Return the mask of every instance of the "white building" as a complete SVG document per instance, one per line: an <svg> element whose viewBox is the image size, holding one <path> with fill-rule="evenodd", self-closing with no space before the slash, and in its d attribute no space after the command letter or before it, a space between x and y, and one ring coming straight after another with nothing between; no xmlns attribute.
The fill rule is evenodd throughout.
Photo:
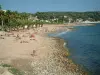
<svg viewBox="0 0 100 75"><path fill-rule="evenodd" d="M8 10L1 10L5 12Z"/></svg>
<svg viewBox="0 0 100 75"><path fill-rule="evenodd" d="M31 14L28 19L29 20L33 20L34 21L38 20L37 16L33 17Z"/></svg>

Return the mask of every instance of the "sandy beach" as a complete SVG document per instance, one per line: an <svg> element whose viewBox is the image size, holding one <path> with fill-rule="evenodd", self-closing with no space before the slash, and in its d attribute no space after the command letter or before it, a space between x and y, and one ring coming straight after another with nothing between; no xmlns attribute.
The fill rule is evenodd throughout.
<svg viewBox="0 0 100 75"><path fill-rule="evenodd" d="M62 31L67 31L71 30L69 29L63 25L43 25L45 26L36 29L24 30L17 31L7 32L0 31L0 64L7 64L12 66L10 67L6 66L4 67L1 65L0 68L0 75L87 75L87 73L82 70L79 66L73 63L72 60L67 58L69 53L68 54L68 49L65 48L63 44L64 44L64 40L58 38L48 37L46 34L53 32ZM19 70L24 74L13 74L16 73L11 70L8 69L12 67L13 67Z"/></svg>

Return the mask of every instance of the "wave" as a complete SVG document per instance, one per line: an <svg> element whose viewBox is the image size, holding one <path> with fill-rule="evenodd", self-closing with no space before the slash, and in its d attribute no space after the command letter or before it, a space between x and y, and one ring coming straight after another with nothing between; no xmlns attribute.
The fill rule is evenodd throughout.
<svg viewBox="0 0 100 75"><path fill-rule="evenodd" d="M68 32L66 31L64 32L59 33L55 36L60 36L66 34Z"/></svg>

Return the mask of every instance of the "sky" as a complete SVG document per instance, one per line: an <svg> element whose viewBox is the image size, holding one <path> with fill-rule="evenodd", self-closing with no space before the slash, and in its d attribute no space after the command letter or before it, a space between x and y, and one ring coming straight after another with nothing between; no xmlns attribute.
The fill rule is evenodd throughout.
<svg viewBox="0 0 100 75"><path fill-rule="evenodd" d="M17 11L22 12L27 12L31 13L40 12L55 11L73 11L77 12L90 11L100 11L100 0L0 0L0 5L2 5L2 9L7 10Z"/></svg>

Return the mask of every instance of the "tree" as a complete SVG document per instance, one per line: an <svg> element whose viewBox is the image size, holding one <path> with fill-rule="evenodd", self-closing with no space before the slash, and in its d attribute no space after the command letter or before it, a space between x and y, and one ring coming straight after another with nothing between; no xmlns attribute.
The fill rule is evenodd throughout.
<svg viewBox="0 0 100 75"><path fill-rule="evenodd" d="M2 10L2 6L0 4L0 10Z"/></svg>
<svg viewBox="0 0 100 75"><path fill-rule="evenodd" d="M0 17L2 28L3 31L4 19L5 21L4 17L5 19L5 15L4 11L0 10Z"/></svg>

